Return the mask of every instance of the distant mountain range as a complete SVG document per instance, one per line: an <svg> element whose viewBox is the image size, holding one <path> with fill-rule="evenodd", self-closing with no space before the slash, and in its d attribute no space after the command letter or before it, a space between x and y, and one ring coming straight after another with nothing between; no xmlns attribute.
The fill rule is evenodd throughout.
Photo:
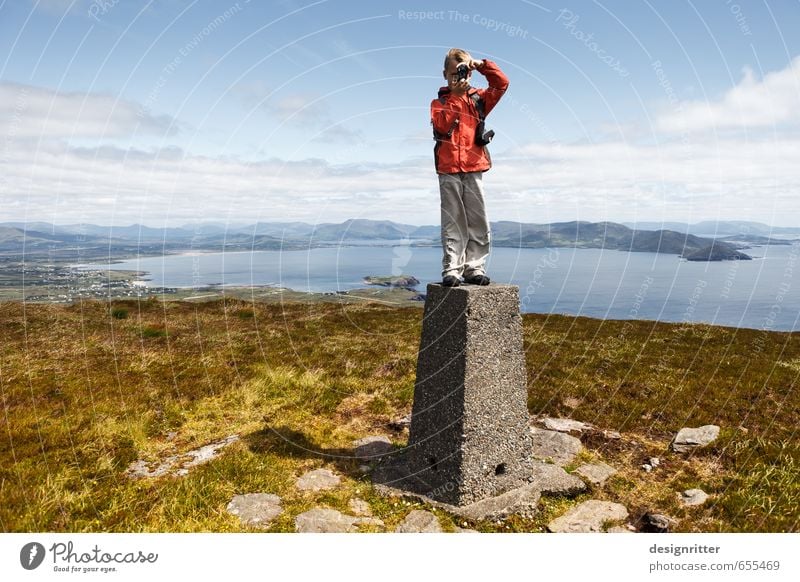
<svg viewBox="0 0 800 582"><path fill-rule="evenodd" d="M88 261L93 258L121 258L131 256L168 254L187 251L286 250L356 243L366 241L377 244L407 239L413 246L439 245L440 229L438 225L418 226L386 221L354 219L340 223L262 222L249 225L227 225L223 223L203 223L180 227L158 228L135 224L130 226L58 225L40 222L25 223L13 222L0 223L0 252L8 259L22 254L30 260L46 256L54 260ZM679 255L689 260L711 260L750 259L741 250L756 244L790 244L788 236L793 233L800 237L800 229L779 229L752 222L699 223L694 225L666 223L636 223L636 229L620 223L575 221L559 223L540 224L499 221L491 224L494 246L521 248L567 247L612 249L636 252L656 252ZM698 236L692 233L721 235L714 238ZM661 228L650 230L642 226L657 226Z"/></svg>
<svg viewBox="0 0 800 582"><path fill-rule="evenodd" d="M748 221L704 221L692 224L675 222L640 222L632 223L628 222L622 223L632 229L645 230L669 230L684 233L705 236L739 236L744 237L753 236L767 237L779 235L784 236L800 236L800 227L774 227L763 223Z"/></svg>

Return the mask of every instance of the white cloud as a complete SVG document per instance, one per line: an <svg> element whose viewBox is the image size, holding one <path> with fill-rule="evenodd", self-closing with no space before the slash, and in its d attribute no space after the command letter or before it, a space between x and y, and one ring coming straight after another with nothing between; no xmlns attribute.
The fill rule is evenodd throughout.
<svg viewBox="0 0 800 582"><path fill-rule="evenodd" d="M261 81L241 83L235 90L243 104L250 109L259 109L271 118L273 123L289 124L313 135L319 133L316 140L331 143L342 143L363 142L364 136L360 130L351 128L340 122L335 121L328 105L319 95L309 94L287 94L275 96L274 91Z"/></svg>
<svg viewBox="0 0 800 582"><path fill-rule="evenodd" d="M668 132L686 132L733 128L743 129L754 128L767 128L783 124L797 123L797 116L800 109L800 56L793 59L787 67L780 71L768 73L761 80L757 80L752 70L745 68L741 82L731 89L718 101L691 101L679 103L671 110L660 115L656 123L657 130Z"/></svg>
<svg viewBox="0 0 800 582"><path fill-rule="evenodd" d="M16 142L0 153L0 195L7 220L26 218L67 222L177 224L194 220L270 220L339 221L353 217L390 219L415 224L437 224L439 207L438 188L431 158L425 157L394 164L331 165L320 159L289 163L275 158L251 164L234 158L191 155L175 147L157 151L125 150L114 147L74 148L51 142L32 152ZM779 226L800 225L800 172L796 160L800 139L786 139L770 141L717 140L686 145L680 142L648 146L620 142L576 145L532 144L509 153L495 152L495 166L485 177L487 206L492 220L504 219L537 222L572 220L702 220L715 218L757 220Z"/></svg>
<svg viewBox="0 0 800 582"><path fill-rule="evenodd" d="M163 135L168 132L175 133L175 125L170 129L170 117L156 117L141 109L137 104L104 94L81 92L57 92L46 88L3 81L0 84L0 120L9 120L4 135L45 139L54 138L112 138L140 134Z"/></svg>

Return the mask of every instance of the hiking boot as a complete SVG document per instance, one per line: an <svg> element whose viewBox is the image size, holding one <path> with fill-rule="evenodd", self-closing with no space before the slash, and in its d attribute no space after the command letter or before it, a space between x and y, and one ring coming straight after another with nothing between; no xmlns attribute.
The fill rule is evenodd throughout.
<svg viewBox="0 0 800 582"><path fill-rule="evenodd" d="M442 285L446 287L456 287L460 285L460 281L458 277L450 275L443 277Z"/></svg>
<svg viewBox="0 0 800 582"><path fill-rule="evenodd" d="M464 282L468 284L485 286L490 284L490 278L485 275L469 275L464 277Z"/></svg>

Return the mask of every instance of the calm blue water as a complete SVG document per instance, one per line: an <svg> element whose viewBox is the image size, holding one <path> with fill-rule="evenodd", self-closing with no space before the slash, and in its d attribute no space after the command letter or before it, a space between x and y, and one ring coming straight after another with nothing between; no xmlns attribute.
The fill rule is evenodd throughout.
<svg viewBox="0 0 800 582"><path fill-rule="evenodd" d="M487 271L495 282L519 285L522 312L555 313L614 319L641 319L680 322L704 322L722 325L784 331L800 330L800 245L756 247L745 251L756 260L725 262L686 262L673 255L570 248L538 249L493 248ZM234 285L273 285L311 292L347 290L363 286L362 277L369 275L410 274L421 280L419 290L424 293L426 283L440 280L441 249L397 245L389 247L364 246L314 249L299 251L263 251L170 256L133 260L111 265L115 269L148 271L151 286L194 287L211 284ZM106 269L109 265L94 264L85 267Z"/></svg>

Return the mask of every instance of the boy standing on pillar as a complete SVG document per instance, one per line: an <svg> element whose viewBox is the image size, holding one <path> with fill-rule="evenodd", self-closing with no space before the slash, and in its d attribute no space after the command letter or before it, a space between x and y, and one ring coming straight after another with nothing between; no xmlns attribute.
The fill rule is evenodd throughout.
<svg viewBox="0 0 800 582"><path fill-rule="evenodd" d="M443 252L443 286L459 286L462 279L467 284L488 285L490 280L485 271L485 263L490 251L490 231L485 209L482 181L482 174L491 167L491 159L486 147L494 133L485 129L484 120L504 94L509 84L508 80L496 64L488 60L475 60L464 50L455 48L450 50L445 58L443 74L448 86L440 88L438 98L431 102L431 121L436 143L434 149L435 165L439 180L441 203L441 232ZM469 85L473 69L487 77L489 88L477 89Z"/></svg>

